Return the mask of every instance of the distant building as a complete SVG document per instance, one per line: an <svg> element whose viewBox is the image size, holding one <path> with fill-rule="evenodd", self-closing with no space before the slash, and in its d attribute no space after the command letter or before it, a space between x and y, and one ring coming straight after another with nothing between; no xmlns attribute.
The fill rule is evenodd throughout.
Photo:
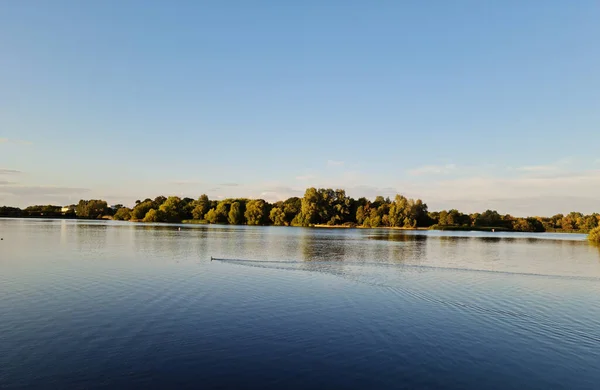
<svg viewBox="0 0 600 390"><path fill-rule="evenodd" d="M75 206L73 205L69 205L71 206L64 206L61 208L61 212L62 214L71 213L71 212L75 213Z"/></svg>

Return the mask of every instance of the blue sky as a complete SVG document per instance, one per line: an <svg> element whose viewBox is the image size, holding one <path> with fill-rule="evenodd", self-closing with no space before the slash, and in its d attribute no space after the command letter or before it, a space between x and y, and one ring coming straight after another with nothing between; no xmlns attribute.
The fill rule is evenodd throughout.
<svg viewBox="0 0 600 390"><path fill-rule="evenodd" d="M250 196L274 200L301 194L307 186L343 187L352 197L401 194L424 199L432 209L456 207L469 212L490 208L517 214L550 214L575 210L600 212L600 6L596 0L562 1L366 1L292 2L114 1L88 2L84 1L0 2L0 204L71 203L83 198L105 198L111 203L126 203L160 194L196 197L205 192L211 197Z"/></svg>

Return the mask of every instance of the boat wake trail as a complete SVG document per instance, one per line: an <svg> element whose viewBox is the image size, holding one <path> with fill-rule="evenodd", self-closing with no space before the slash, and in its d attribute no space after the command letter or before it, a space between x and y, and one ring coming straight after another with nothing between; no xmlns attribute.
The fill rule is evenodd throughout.
<svg viewBox="0 0 600 390"><path fill-rule="evenodd" d="M404 264L380 262L358 262L336 261L319 260L315 261L258 260L246 259L222 258L211 257L211 261L215 261L231 263L250 266L252 264L260 265L261 264L269 264L264 268L277 269L277 265L334 265L355 266L388 267L422 270L440 270L460 272L472 272L507 275L530 276L537 277L587 281L600 282L600 277L595 277L568 275L559 275L535 273L503 271L450 267L441 267L421 265Z"/></svg>
<svg viewBox="0 0 600 390"><path fill-rule="evenodd" d="M407 287L397 280L389 280L390 277L398 276L383 268L391 268L408 271L433 271L438 270L460 272L472 272L512 276L525 276L569 280L600 282L599 278L589 277L553 275L456 268L452 268L373 262L317 261L279 261L221 258L211 258L211 260L247 267L302 272L316 272L335 276L358 283L380 288L391 292L396 295L419 300L457 310L488 315L495 320L510 321L511 325L523 330L538 334L570 341L574 343L585 343L597 348L600 343L600 335L590 332L561 325L542 313L529 310L527 311L488 306L469 301L446 299L434 294L422 291L416 288ZM370 272L362 267L379 267L379 273L370 276ZM466 286L464 293L468 292Z"/></svg>

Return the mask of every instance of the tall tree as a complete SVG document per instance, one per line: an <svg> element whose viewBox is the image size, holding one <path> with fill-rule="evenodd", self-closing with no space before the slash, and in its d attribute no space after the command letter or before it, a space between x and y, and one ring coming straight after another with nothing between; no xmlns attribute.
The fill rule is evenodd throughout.
<svg viewBox="0 0 600 390"><path fill-rule="evenodd" d="M220 202L219 202L215 210L215 214L217 223L225 224L228 220L228 217L230 205L229 201L225 200Z"/></svg>
<svg viewBox="0 0 600 390"><path fill-rule="evenodd" d="M121 207L116 212L113 217L114 220L130 220L131 218L131 211L129 208Z"/></svg>
<svg viewBox="0 0 600 390"><path fill-rule="evenodd" d="M218 223L218 220L216 212L214 208L211 208L206 214L204 218L205 218L206 221L212 224L214 224Z"/></svg>
<svg viewBox="0 0 600 390"><path fill-rule="evenodd" d="M273 225L278 226L284 226L288 224L286 220L286 216L284 212L281 208L277 207L275 207L271 209L271 211L269 217L273 224Z"/></svg>
<svg viewBox="0 0 600 390"><path fill-rule="evenodd" d="M297 197L291 197L283 202L282 209L285 214L285 220L287 224L291 224L295 217L301 212L302 200Z"/></svg>
<svg viewBox="0 0 600 390"><path fill-rule="evenodd" d="M161 211L159 210L154 209L150 209L146 214L143 220L143 222L161 222L164 220L164 216L163 216Z"/></svg>
<svg viewBox="0 0 600 390"><path fill-rule="evenodd" d="M245 215L248 225L261 225L266 224L267 220L267 205L265 201L261 199L254 199L256 200L251 200L247 203L246 208Z"/></svg>
<svg viewBox="0 0 600 390"><path fill-rule="evenodd" d="M313 224L319 223L319 207L321 198L319 193L316 188L312 187L306 190L304 196L301 201L301 209L299 219L300 224L306 226Z"/></svg>
<svg viewBox="0 0 600 390"><path fill-rule="evenodd" d="M240 202L235 201L237 202L232 203L228 214L228 223L232 225L239 225L243 223L243 214L241 210L241 207Z"/></svg>
<svg viewBox="0 0 600 390"><path fill-rule="evenodd" d="M160 216L161 222L181 222L182 218L181 199L175 196L171 196L164 201L159 208L160 213L158 215Z"/></svg>
<svg viewBox="0 0 600 390"><path fill-rule="evenodd" d="M207 195L206 194L202 194L194 203L194 207L192 211L192 215L194 219L200 219L198 220L204 219L204 217L211 207L210 201Z"/></svg>
<svg viewBox="0 0 600 390"><path fill-rule="evenodd" d="M80 200L76 208L76 213L79 218L91 218L95 219L100 218L105 215L108 215L109 209L106 201L93 199L91 200Z"/></svg>
<svg viewBox="0 0 600 390"><path fill-rule="evenodd" d="M138 203L134 208L131 213L131 219L137 220L141 220L146 217L145 216L149 210L153 208L153 202L150 200L146 200L146 201Z"/></svg>

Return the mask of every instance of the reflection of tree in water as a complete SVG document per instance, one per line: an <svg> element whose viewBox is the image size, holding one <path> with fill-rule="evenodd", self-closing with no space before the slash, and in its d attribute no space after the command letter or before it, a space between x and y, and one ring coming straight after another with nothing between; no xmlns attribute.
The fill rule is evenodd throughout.
<svg viewBox="0 0 600 390"><path fill-rule="evenodd" d="M392 230L386 230L367 236L368 240L379 241L374 247L373 253L371 254L373 261L385 262L402 263L408 262L412 264L419 264L426 255L427 249L427 244L428 236L424 234L409 234Z"/></svg>
<svg viewBox="0 0 600 390"><path fill-rule="evenodd" d="M373 240L393 241L404 242L424 241L427 240L428 236L424 234L407 234L400 232L392 230L387 230L375 233L367 236L366 238Z"/></svg>
<svg viewBox="0 0 600 390"><path fill-rule="evenodd" d="M315 232L308 231L300 237L302 252L302 260L307 261L317 261L359 263L371 263L402 262L406 260L417 262L426 255L427 248L426 243L427 235L407 235L392 231L387 231L369 235L352 233L340 234L319 234Z"/></svg>
<svg viewBox="0 0 600 390"><path fill-rule="evenodd" d="M307 261L343 261L345 258L347 242L346 241L346 237L342 235L322 235L307 229L306 229L299 238L302 251L302 260Z"/></svg>
<svg viewBox="0 0 600 390"><path fill-rule="evenodd" d="M204 227L189 227L173 225L142 225L140 224L133 227L130 231L133 248L135 252L134 257L140 258L140 260L155 259L161 259L165 261L180 260L188 258L209 258L207 249L213 242L210 238L210 233L208 228Z"/></svg>
<svg viewBox="0 0 600 390"><path fill-rule="evenodd" d="M108 225L105 223L78 223L74 224L76 231L78 250L82 251L82 253L100 251L105 250L107 243Z"/></svg>
<svg viewBox="0 0 600 390"><path fill-rule="evenodd" d="M231 228L223 227L225 228L209 229L209 236L208 243L210 252L208 257L263 260L287 260L300 259L298 237L293 233L294 229L284 231L278 227L253 227Z"/></svg>

